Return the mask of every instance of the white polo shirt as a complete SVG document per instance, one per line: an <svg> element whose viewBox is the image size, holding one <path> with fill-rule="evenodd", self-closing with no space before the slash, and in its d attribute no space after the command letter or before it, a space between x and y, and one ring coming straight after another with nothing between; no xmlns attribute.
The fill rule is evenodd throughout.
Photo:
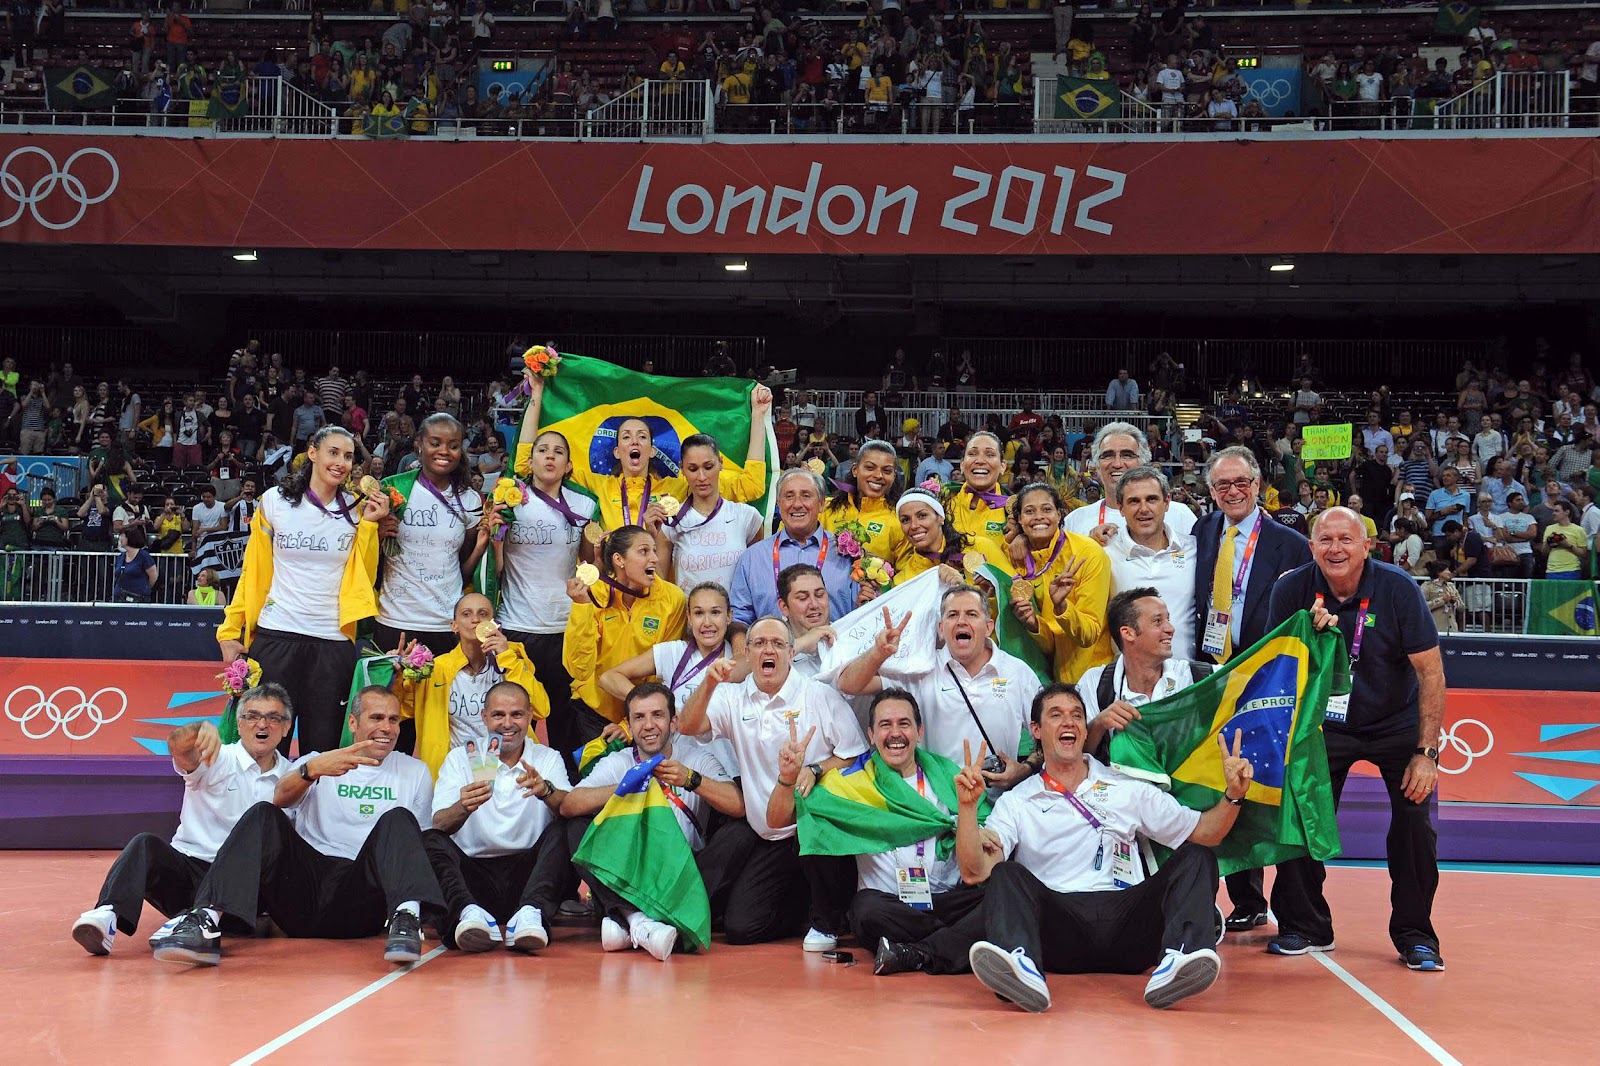
<svg viewBox="0 0 1600 1066"><path fill-rule="evenodd" d="M902 868L920 867L925 870L931 891L937 893L949 891L960 883L960 868L953 849L947 859L938 859L935 838L921 842L922 854L918 854L918 843L879 853L857 855L858 889L870 889L898 896L897 871ZM953 815L926 783L922 797L944 814ZM909 787L917 788L917 776L914 770L904 777Z"/></svg>
<svg viewBox="0 0 1600 1066"><path fill-rule="evenodd" d="M534 847L554 816L542 798L525 796L516 782L524 760L557 789L566 790L571 788L563 761L553 749L529 740L525 743L521 759L509 765L502 761L497 769L490 798L468 816L462 827L453 834L453 839L466 855L476 858L496 857L526 851ZM464 787L472 782L472 768L465 747L456 747L445 757L432 792L431 813L435 814L457 802Z"/></svg>
<svg viewBox="0 0 1600 1066"><path fill-rule="evenodd" d="M672 808L680 827L693 850L698 851L704 845L704 834L711 806L699 795L686 789L676 789L671 793L683 804L671 803ZM638 763L636 751L630 747L609 754L598 761L581 783L582 787L613 787L620 784L625 774ZM699 772L705 779L726 782L732 780L717 760L704 747L683 747L682 738L675 737L668 758L676 760L689 770Z"/></svg>
<svg viewBox="0 0 1600 1066"><path fill-rule="evenodd" d="M696 585L703 582L714 582L726 590L731 588L732 575L739 558L752 539L760 539L763 524L760 512L747 504L723 499L709 518L697 512L686 502L681 512L682 522L662 528L673 547L673 567L677 585L687 593Z"/></svg>
<svg viewBox="0 0 1600 1066"><path fill-rule="evenodd" d="M1097 694L1105 671L1112 671L1114 700L1121 699L1136 707L1163 699L1190 686L1194 681L1189 660L1176 656L1166 659L1162 666L1162 675L1156 686L1154 699L1129 688L1126 682L1124 660L1120 656L1111 663L1093 667L1083 674L1076 686L1085 706L1086 720L1092 720L1103 710Z"/></svg>
<svg viewBox="0 0 1600 1066"><path fill-rule="evenodd" d="M338 777L321 777L314 781L295 806L297 832L318 851L328 856L354 859L378 819L394 807L409 809L421 829L431 828L433 778L425 762L393 751L377 766L359 766ZM319 753L313 752L296 761L291 768L292 773Z"/></svg>
<svg viewBox="0 0 1600 1066"><path fill-rule="evenodd" d="M1122 514L1107 501L1103 501L1085 505L1069 512L1064 519L1062 528L1067 531L1087 536L1094 527L1102 523L1109 523L1125 529L1126 521ZM1166 517L1169 528L1179 534L1190 535L1196 520L1192 511L1184 505L1175 505L1170 507Z"/></svg>
<svg viewBox="0 0 1600 1066"><path fill-rule="evenodd" d="M1171 521L1173 511L1169 509L1166 530L1168 545L1164 550L1156 551L1134 542L1124 526L1105 547L1111 565L1113 594L1132 588L1154 586L1168 610L1174 629L1173 646L1178 654L1189 655L1194 647L1194 583L1198 541L1191 535L1176 532Z"/></svg>
<svg viewBox="0 0 1600 1066"><path fill-rule="evenodd" d="M922 714L925 733L923 748L960 763L965 758L964 741L975 754L983 740L983 731L1007 758L1015 759L1021 737L1028 732L1032 700L1041 685L1035 673L1022 661L990 643L990 660L974 675L953 659L947 646L938 650L933 671L919 675L907 675L890 669L880 672L884 682L906 687L916 699ZM984 729L980 730L962 697L963 689Z"/></svg>
<svg viewBox="0 0 1600 1066"><path fill-rule="evenodd" d="M174 764L185 785L178 827L170 843L177 851L197 859L213 861L219 848L241 816L257 802L272 800L278 782L290 768L290 761L274 750L274 767L264 773L239 741L221 746L211 764L200 764L193 772L185 773Z"/></svg>
<svg viewBox="0 0 1600 1066"><path fill-rule="evenodd" d="M1062 795L1046 786L1042 774L1030 777L999 798L985 826L999 836L1003 855L1022 864L1050 889L1059 893L1115 890L1108 847L1099 871L1094 868L1095 855L1106 843L1106 836L1131 844L1137 834L1175 849L1191 836L1201 817L1153 785L1115 773L1087 755L1089 773L1073 794L1103 826L1098 830Z"/></svg>
<svg viewBox="0 0 1600 1066"><path fill-rule="evenodd" d="M770 696L757 689L753 676L740 683L723 683L712 693L707 711L714 737L730 741L742 771L740 780L749 824L764 840L784 840L796 835L796 826L770 827L766 820L767 805L777 782L779 753L790 740L789 723L793 719L799 737L803 738L814 726L818 728L804 754L807 765L832 757L855 758L867 749L854 713L841 695L831 687L799 677L792 669L778 692Z"/></svg>

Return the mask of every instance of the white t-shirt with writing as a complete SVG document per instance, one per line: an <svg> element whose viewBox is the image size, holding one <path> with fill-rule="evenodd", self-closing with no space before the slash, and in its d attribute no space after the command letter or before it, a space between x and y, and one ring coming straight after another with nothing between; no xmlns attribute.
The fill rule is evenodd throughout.
<svg viewBox="0 0 1600 1066"><path fill-rule="evenodd" d="M724 499L713 516L708 519L686 505L681 513L684 519L677 525L665 527L666 536L673 546L674 582L686 592L702 582L715 582L726 590L730 588L733 571L740 556L753 538L759 539L763 524L760 512L747 504Z"/></svg>
<svg viewBox="0 0 1600 1066"><path fill-rule="evenodd" d="M553 749L536 743L529 738L519 759L508 766L503 760L497 769L490 798L468 815L464 825L453 834L453 839L467 856L478 858L501 856L526 851L534 847L554 817L548 805L536 796L525 796L516 782L521 771L519 763L526 762L558 790L570 790L565 764ZM457 747L448 754L442 764L432 794L431 809L434 814L458 802L463 787L471 783L473 778L471 763L464 748Z"/></svg>
<svg viewBox="0 0 1600 1066"><path fill-rule="evenodd" d="M572 605L564 584L575 572L582 540L582 527L572 525L565 515L532 495L528 502L513 509L514 521L505 533L501 607L497 616L503 628L523 633L547 634L564 632ZM563 488L561 498L578 517L591 518L597 508L594 499Z"/></svg>
<svg viewBox="0 0 1600 1066"><path fill-rule="evenodd" d="M359 766L338 777L321 777L312 783L295 806L296 828L302 838L320 853L353 860L379 818L395 807L408 809L421 829L430 827L434 786L427 764L408 755L393 751L377 766ZM314 752L295 761L293 772L320 753Z"/></svg>
<svg viewBox="0 0 1600 1066"><path fill-rule="evenodd" d="M482 497L470 487L458 496L452 489L443 490L443 501L423 485L421 474L399 518L400 554L386 559L383 585L379 591L377 621L393 629L415 632L443 632L450 628L455 608L465 584L460 567L460 546L482 520Z"/></svg>
<svg viewBox="0 0 1600 1066"><path fill-rule="evenodd" d="M258 627L330 640L347 640L339 625L340 590L346 563L354 542L358 519L353 498L345 494L343 502L349 510L349 521L331 501L324 511L307 496L293 506L276 486L262 495L260 509L271 529L273 557L273 579L257 623Z"/></svg>
<svg viewBox="0 0 1600 1066"><path fill-rule="evenodd" d="M484 669L474 676L465 667L452 678L449 695L451 747L455 749L470 739L487 738L487 730L483 723L482 709L489 690L505 677L494 656L487 656Z"/></svg>

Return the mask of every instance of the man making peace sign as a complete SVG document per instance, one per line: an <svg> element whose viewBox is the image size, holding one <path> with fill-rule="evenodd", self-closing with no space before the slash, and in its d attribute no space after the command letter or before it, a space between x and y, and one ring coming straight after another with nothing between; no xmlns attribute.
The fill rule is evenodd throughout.
<svg viewBox="0 0 1600 1066"><path fill-rule="evenodd" d="M1241 734L1235 733L1232 750L1218 737L1226 794L1204 814L1184 807L1153 785L1117 774L1085 753L1087 724L1083 702L1071 685L1053 682L1034 696L1030 728L1046 760L1042 772L1001 796L980 835L976 807L988 784L981 772L982 748L955 779L958 801L956 853L965 883L989 882L985 902L987 939L973 944L968 956L975 975L989 990L1033 1013L1048 1009L1051 999L1043 973L1138 973L1156 965L1143 996L1151 1007L1165 1008L1209 988L1219 972L1215 900L1218 884L1217 858L1210 849L1230 832L1253 775L1251 764L1239 755ZM1176 849L1159 871L1146 878L1136 834Z"/></svg>

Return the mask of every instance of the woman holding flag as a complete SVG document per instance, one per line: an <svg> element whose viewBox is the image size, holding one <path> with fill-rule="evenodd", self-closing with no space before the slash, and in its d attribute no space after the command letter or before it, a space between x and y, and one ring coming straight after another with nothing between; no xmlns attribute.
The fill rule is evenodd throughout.
<svg viewBox="0 0 1600 1066"><path fill-rule="evenodd" d="M987 541L997 548L1004 549L1007 524L1007 498L996 489L1005 469L1001 442L995 434L983 429L971 435L966 445L961 462L963 484L949 498L947 506L951 523L960 534L974 539Z"/></svg>
<svg viewBox="0 0 1600 1066"><path fill-rule="evenodd" d="M389 499L382 492L359 498L341 488L355 463L355 438L343 427L324 426L311 437L305 462L263 495L251 526L237 589L216 635L225 665L247 654L261 666L262 681L283 684L293 702L301 752L330 751L340 746L344 707L357 657L354 641L357 622L378 612L374 590L378 560L378 523L390 513Z"/></svg>
<svg viewBox="0 0 1600 1066"><path fill-rule="evenodd" d="M1011 501L1012 517L1025 539L1027 549L1020 564L1011 564L1012 581L1010 610L1034 636L1035 641L1051 660L1056 679L1073 684L1089 668L1115 659L1106 618L1111 576L1110 563L1102 547L1090 537L1061 530L1062 502L1053 487L1037 481L1024 486Z"/></svg>
<svg viewBox="0 0 1600 1066"><path fill-rule="evenodd" d="M629 524L643 526L652 500L670 496L681 505L691 492L684 476L663 476L652 466L656 450L650 424L642 418L627 418L616 428L615 474L575 468L571 476L575 483L596 497L603 528L612 531ZM751 422L744 466L722 470L717 481L722 495L739 502L764 498L768 491L768 468L765 461L766 425L772 402L771 390L758 383L750 394ZM529 394L515 457L515 472L525 477L530 469L532 448L526 442L537 439L545 384L544 376L525 367L524 382Z"/></svg>
<svg viewBox="0 0 1600 1066"><path fill-rule="evenodd" d="M897 454L892 445L880 440L867 440L860 447L852 474L854 485L840 489L828 502L821 515L821 525L830 532L837 533L848 526L859 526L862 533L857 535L865 552L892 564L898 571L911 551L895 511L902 489L897 466Z"/></svg>

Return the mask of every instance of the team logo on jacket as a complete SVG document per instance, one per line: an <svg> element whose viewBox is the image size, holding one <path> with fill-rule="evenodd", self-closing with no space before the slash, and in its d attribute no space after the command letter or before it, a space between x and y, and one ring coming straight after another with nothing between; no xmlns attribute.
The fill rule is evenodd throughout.
<svg viewBox="0 0 1600 1066"><path fill-rule="evenodd" d="M648 631L655 631L659 630L660 624L660 620L654 617L647 616L643 620L643 628Z"/></svg>
<svg viewBox="0 0 1600 1066"><path fill-rule="evenodd" d="M371 816L375 811L375 806L372 804L361 804L359 807L359 813L363 816Z"/></svg>

